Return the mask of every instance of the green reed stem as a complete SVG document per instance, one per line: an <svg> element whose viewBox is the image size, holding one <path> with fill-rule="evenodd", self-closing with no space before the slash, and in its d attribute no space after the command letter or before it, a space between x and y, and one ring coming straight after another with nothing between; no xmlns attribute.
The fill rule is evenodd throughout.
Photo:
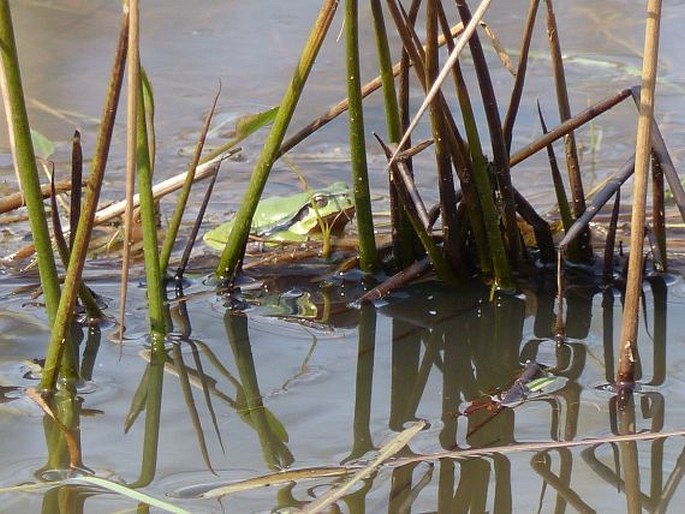
<svg viewBox="0 0 685 514"><path fill-rule="evenodd" d="M481 267L485 265L483 272L493 269L495 284L506 289L513 285L511 271L499 224L499 216L494 202L492 185L489 177L487 160L482 150L477 124L463 77L459 71L458 75L458 97L466 134L468 140L472 169L472 176L478 198L484 231L489 251L478 251Z"/></svg>
<svg viewBox="0 0 685 514"><path fill-rule="evenodd" d="M287 88L262 151L252 173L243 202L236 215L233 229L216 270L217 278L221 281L231 280L237 273L244 254L253 216L271 170L311 69L329 28L340 0L326 0L321 9L300 57L298 64Z"/></svg>
<svg viewBox="0 0 685 514"><path fill-rule="evenodd" d="M138 93L137 126L137 148L136 152L137 166L137 182L140 198L141 225L143 234L143 247L146 275L148 307L153 352L164 352L164 338L166 333L165 310L163 292L163 275L161 271L157 235L156 213L154 196L152 191L153 183L152 179L153 171L151 167L145 111L147 107L143 94L141 80Z"/></svg>
<svg viewBox="0 0 685 514"><path fill-rule="evenodd" d="M366 154L359 56L358 25L358 0L346 0L345 18L346 51L347 73L347 86L349 102L349 131L351 166L353 178L353 188L356 211L359 245L359 255L360 269L365 272L371 272L378 268L378 255L375 243L373 218L372 214Z"/></svg>
<svg viewBox="0 0 685 514"><path fill-rule="evenodd" d="M60 298L59 282L48 227L41 190L24 98L18 57L15 41L10 9L8 0L0 0L0 83L2 89L15 168L18 172L29 215L29 221L37 252L40 277L50 326L54 324Z"/></svg>
<svg viewBox="0 0 685 514"><path fill-rule="evenodd" d="M400 139L402 130L394 81L394 76L393 65L382 8L380 0L370 0L375 33L376 44L378 55L385 114L388 133L388 140L392 143L397 143Z"/></svg>
<svg viewBox="0 0 685 514"><path fill-rule="evenodd" d="M124 73L127 45L128 17L124 16L106 99L103 109L102 121L91 166L91 172L87 186L80 219L77 227L62 294L56 314L40 385L43 390L54 390L57 378L57 369L71 323L79 283L81 279L89 244L110 145Z"/></svg>
<svg viewBox="0 0 685 514"><path fill-rule="evenodd" d="M402 133L402 125L394 79L395 75L382 8L380 0L372 0L370 2L373 18L376 45L379 61L380 75L384 100L384 106L388 138L391 143L396 143L400 140ZM402 268L409 266L414 259L417 246L417 238L413 232L411 224L403 210L399 207L397 193L390 190L393 243L395 257Z"/></svg>
<svg viewBox="0 0 685 514"><path fill-rule="evenodd" d="M480 91L487 122L493 156L492 161L497 188L502 198L502 219L506 235L507 255L511 266L519 263L522 256L522 251L519 232L516 221L516 206L510 172L508 153L497 104L497 98L495 94L486 58L478 36L475 32L468 42ZM458 10L464 24L470 23L472 19L470 11L465 2L456 2ZM511 280L504 277L500 277L506 280Z"/></svg>

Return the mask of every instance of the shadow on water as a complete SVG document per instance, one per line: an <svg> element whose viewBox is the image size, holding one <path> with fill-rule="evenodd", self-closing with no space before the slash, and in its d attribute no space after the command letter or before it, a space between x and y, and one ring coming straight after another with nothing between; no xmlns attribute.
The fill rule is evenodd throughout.
<svg viewBox="0 0 685 514"><path fill-rule="evenodd" d="M568 289L565 344L554 341L555 296L544 289L488 301L483 290L459 295L432 282L392 295L381 304L354 309L345 305L358 285L348 283L295 289L263 287L235 299L189 294L171 299L169 312L175 326L166 355L156 359L143 351L147 366L138 366L139 387L127 396L126 434L142 433L142 451L127 437L117 451L130 465L112 473L124 482L158 496L168 495L192 512L215 512L217 497L224 507L246 513L267 508L302 507L372 460L387 438L421 418L429 424L408 446L343 498L347 512L468 512L665 511L678 492L684 469L682 439L667 431L682 427L682 389L666 380L667 298L671 290L662 278L651 278L645 290L644 332L637 370L641 386L633 395L618 396L611 392L622 297L618 291L591 284ZM51 404L55 418L43 416L49 459L33 473L43 483L102 472L108 458L82 441L81 430L119 433L121 420L113 417L114 403L87 409L88 394L61 391ZM58 482L43 495L43 512L87 512L86 503L113 504L93 486ZM106 358L98 329L92 328L81 345L80 367L86 383L98 383L98 362ZM514 398L511 394L528 364L539 363L546 381L542 389L522 387ZM662 436L639 440L627 436L662 432ZM134 462L141 462L138 476L130 476ZM214 322L218 313L223 319L223 333ZM667 306L679 311L677 301Z"/></svg>

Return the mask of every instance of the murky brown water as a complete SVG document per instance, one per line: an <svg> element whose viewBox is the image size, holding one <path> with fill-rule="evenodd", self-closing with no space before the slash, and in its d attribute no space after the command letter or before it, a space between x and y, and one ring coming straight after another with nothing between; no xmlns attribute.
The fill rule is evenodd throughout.
<svg viewBox="0 0 685 514"><path fill-rule="evenodd" d="M136 391L141 383L162 382L158 460L152 482L142 490L194 512L265 512L297 505L320 495L340 479L323 478L230 494L221 500L190 498L201 490L279 470L369 463L382 444L418 418L429 423L402 456L527 443L526 451L488 454L463 460L431 459L383 469L339 502L344 512L625 512L637 496L647 510L679 512L684 447L680 436L636 443L603 443L551 450L543 444L608 437L624 430L626 412L635 416L634 431L679 431L685 426L683 328L685 290L679 278L645 287L646 311L640 323L642 391L621 414L610 392L596 388L612 378L620 319L620 294L590 286L569 290L568 344L557 348L552 341L553 299L541 289L489 303L484 291L458 294L427 283L363 311L345 307L360 291L352 281L323 288L293 282L245 293L247 315L227 313L228 299L214 294L196 275L185 292L189 301L170 305L175 328L169 368L163 375L145 361L147 321L143 287L134 287L130 298L127 340L123 348L111 342L111 326L90 334L81 347L84 376L90 377L81 391L80 434L84 464L100 476L132 483L150 469L145 456L144 424L154 401L124 431L127 415L141 405ZM228 128L238 116L276 104L320 3L312 1L192 2L150 1L143 3L143 62L156 90L159 178L180 172L189 158L179 151L192 145L219 80L223 88L216 121ZM88 153L92 146L120 16L116 1L18 1L12 4L33 127L60 143L56 157L60 173L65 173L71 131L81 128ZM642 33L642 2L619 0L606 2L558 2L557 10L575 111L637 81ZM11 294L26 281L3 275L0 286L0 387L35 387L30 360L43 357L47 336L43 310L24 295ZM43 414L18 390L3 390L0 488L49 478ZM659 121L678 168L682 163L685 126L681 119L685 74L680 63L682 4L671 2L666 6L662 35L662 73L657 106ZM0 493L1 512L116 512L136 503L92 489L46 486L33 492ZM627 103L595 122L603 138L593 162L588 149L583 155L587 189L597 184L629 156L634 138L635 110ZM292 154L314 186L348 177L346 124L340 119ZM293 126L302 126L345 95L342 43L331 38L323 49ZM516 407L462 414L470 401L509 388L527 358L549 365L557 379L545 392ZM556 113L543 34L539 30L514 146L519 148L539 132L533 105L539 97L551 125ZM260 147L259 135L243 144L243 161L226 163L209 219L216 221L237 204ZM543 211L553 203L545 156L538 157L515 169L514 181ZM507 47L516 48L526 2L496 2L489 20ZM122 196L123 132L119 125L106 192L111 200ZM282 193L298 190L289 167L278 164L268 191ZM382 195L384 159L369 139L370 164L374 189ZM116 313L117 280L109 277L91 283ZM371 29L363 23L365 78L374 76L375 59ZM0 130L0 179L13 183L6 133ZM430 159L418 160L419 183L430 199L434 179ZM372 98L367 115L370 130L384 131L380 98ZM494 76L498 90L506 91L512 79L504 71ZM626 470L638 470L638 496L627 480ZM583 129L578 138L588 148L589 129ZM217 145L225 135L219 129L209 141ZM183 389L183 369L188 373L190 388ZM202 437L209 457L202 458ZM102 277L102 267L88 271Z"/></svg>

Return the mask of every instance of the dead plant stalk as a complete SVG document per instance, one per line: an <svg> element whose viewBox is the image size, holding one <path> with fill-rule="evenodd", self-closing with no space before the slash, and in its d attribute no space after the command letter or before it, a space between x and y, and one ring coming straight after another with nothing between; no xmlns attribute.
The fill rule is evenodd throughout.
<svg viewBox="0 0 685 514"><path fill-rule="evenodd" d="M636 145L635 168L635 177L633 187L633 202L632 206L630 256L626 288L626 295L620 341L619 365L616 379L618 383L631 387L634 382L634 368L636 357L639 304L642 284L643 243L645 231L646 199L647 181L652 143L651 136L654 107L654 94L656 81L661 11L661 0L649 0L647 8L641 95Z"/></svg>

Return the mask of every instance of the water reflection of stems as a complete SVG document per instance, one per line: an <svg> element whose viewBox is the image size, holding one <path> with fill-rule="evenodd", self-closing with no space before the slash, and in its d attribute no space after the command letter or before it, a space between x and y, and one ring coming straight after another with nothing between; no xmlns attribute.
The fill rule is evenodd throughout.
<svg viewBox="0 0 685 514"><path fill-rule="evenodd" d="M353 446L349 456L343 460L343 463L359 458L369 451L374 449L370 428L371 405L374 361L376 328L376 314L375 307L367 304L361 307L359 323L359 332L356 378L355 383L355 406L353 426Z"/></svg>
<svg viewBox="0 0 685 514"><path fill-rule="evenodd" d="M570 483L572 467L572 456L569 450L561 448L558 451L560 459L560 470L559 475L555 474L551 468L552 460L550 456L550 452L542 452L535 454L531 460L531 467L545 482L545 484L550 486L556 490L558 495L554 512L564 512L567 503L571 505L576 511L583 513L593 513L596 511L585 503L580 496L570 487Z"/></svg>
<svg viewBox="0 0 685 514"><path fill-rule="evenodd" d="M248 320L243 314L235 314L229 311L224 317L224 321L229 342L232 349L242 388L238 391L237 402L242 408L238 411L241 416L247 418L250 425L257 431L265 460L268 466L273 469L281 469L291 464L295 459L285 444L288 440L288 436L280 422L264 407L258 383L248 330Z"/></svg>
<svg viewBox="0 0 685 514"><path fill-rule="evenodd" d="M633 514L638 514L642 512L640 484L639 462L638 458L637 443L633 441L627 441L619 443L622 469L624 473L624 480L627 508L626 512ZM635 409L634 396L632 390L627 388L622 388L617 402L618 414L618 431L619 435L631 434L635 433Z"/></svg>
<svg viewBox="0 0 685 514"><path fill-rule="evenodd" d="M146 370L138 390L134 396L134 400L143 398L146 412L144 432L142 460L141 465L141 471L138 479L129 485L130 489L144 487L151 483L155 475L158 451L164 369L166 358L166 354L162 352L151 352L150 362Z"/></svg>
<svg viewBox="0 0 685 514"><path fill-rule="evenodd" d="M184 363L180 345L174 344L171 349L171 353L175 369L179 377L179 381L196 435L202 456L206 466L212 473L216 474L212 466L204 435L204 432L192 393L187 371ZM202 389L205 395L205 400L210 412L217 435L220 443L223 447L211 401L209 397L207 385L204 379L204 373L200 373Z"/></svg>

